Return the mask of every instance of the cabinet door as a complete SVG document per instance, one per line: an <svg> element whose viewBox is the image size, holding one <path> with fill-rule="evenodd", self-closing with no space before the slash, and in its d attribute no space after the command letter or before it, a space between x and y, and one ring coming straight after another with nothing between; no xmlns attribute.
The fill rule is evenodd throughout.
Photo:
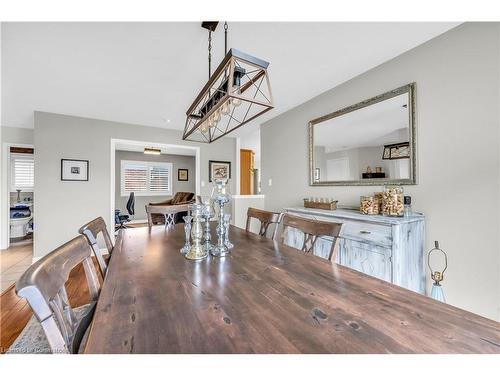
<svg viewBox="0 0 500 375"><path fill-rule="evenodd" d="M347 239L341 239L339 247L339 256L340 264L369 275L392 283L391 249L373 244L359 242Z"/></svg>

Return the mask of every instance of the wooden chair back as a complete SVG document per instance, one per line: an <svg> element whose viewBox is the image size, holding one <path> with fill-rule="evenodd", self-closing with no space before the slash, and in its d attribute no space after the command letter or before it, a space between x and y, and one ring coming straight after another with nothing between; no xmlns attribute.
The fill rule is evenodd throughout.
<svg viewBox="0 0 500 375"><path fill-rule="evenodd" d="M268 228L270 224L275 224L275 226L272 237L273 240L276 240L277 238L279 224L281 221L283 213L272 212L254 208L249 207L247 212L246 231L250 231L251 218L254 218L260 221L259 235L266 237Z"/></svg>
<svg viewBox="0 0 500 375"><path fill-rule="evenodd" d="M101 217L99 217L86 224L79 229L79 233L85 236L93 251L99 266L102 277L104 278L107 270L107 266L108 262L104 256L102 251L98 245L97 240L99 233L101 233L104 239L107 250L110 256L112 253L114 248L108 231L104 219Z"/></svg>
<svg viewBox="0 0 500 375"><path fill-rule="evenodd" d="M43 329L53 353L77 353L82 340L88 327L91 323L100 288L98 277L91 258L92 250L84 236L80 235L50 253L30 266L16 283L16 291L19 296L26 299ZM91 299L90 305L78 320L69 303L65 285L69 277L70 271L82 262L83 264Z"/></svg>
<svg viewBox="0 0 500 375"><path fill-rule="evenodd" d="M304 233L304 240L301 249L299 249L307 253L312 253L317 239L321 236L325 236L332 237L332 245L328 256L328 260L335 261L337 251L339 243L339 238L342 228L342 223L331 222L327 222L304 218L288 214L285 214L283 218L283 235L287 227L295 228Z"/></svg>

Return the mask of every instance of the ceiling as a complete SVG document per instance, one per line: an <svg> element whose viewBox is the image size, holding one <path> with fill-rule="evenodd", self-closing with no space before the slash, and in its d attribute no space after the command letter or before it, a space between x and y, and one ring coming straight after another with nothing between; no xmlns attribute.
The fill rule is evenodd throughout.
<svg viewBox="0 0 500 375"><path fill-rule="evenodd" d="M184 129L185 112L207 80L208 74L207 49L207 32L196 23L2 23L2 125L33 128L33 111L38 110L163 128ZM229 22L229 45L270 62L269 72L275 101L274 109L238 131L240 135L269 119L454 27L458 23L245 23ZM223 27L220 23L213 37L213 69L224 56Z"/></svg>
<svg viewBox="0 0 500 375"><path fill-rule="evenodd" d="M353 111L318 124L314 126L314 144L317 146L324 146L326 152L332 152L355 148L380 146L387 144L405 141L409 141L409 121L408 94L405 93L372 105Z"/></svg>

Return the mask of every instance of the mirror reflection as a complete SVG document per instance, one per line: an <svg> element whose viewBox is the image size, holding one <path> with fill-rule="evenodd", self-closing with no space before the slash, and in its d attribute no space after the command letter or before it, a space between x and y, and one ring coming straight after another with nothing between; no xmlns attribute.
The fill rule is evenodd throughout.
<svg viewBox="0 0 500 375"><path fill-rule="evenodd" d="M310 125L313 129L311 138L312 153L311 174L312 184L342 183L353 182L353 184L372 184L392 182L405 183L413 183L412 142L412 99L411 84L371 100L332 114L328 119L313 120ZM367 105L370 101L374 103Z"/></svg>

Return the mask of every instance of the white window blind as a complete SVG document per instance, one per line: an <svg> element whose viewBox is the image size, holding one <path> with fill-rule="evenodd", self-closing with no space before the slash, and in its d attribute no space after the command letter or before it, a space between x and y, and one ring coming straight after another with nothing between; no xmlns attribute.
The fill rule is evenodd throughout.
<svg viewBox="0 0 500 375"><path fill-rule="evenodd" d="M11 191L15 191L18 189L25 191L33 191L34 185L34 159L33 155L19 154L11 154Z"/></svg>
<svg viewBox="0 0 500 375"><path fill-rule="evenodd" d="M137 195L171 195L172 193L171 181L172 169L172 163L133 161L122 160L121 165L121 196L128 196L132 191Z"/></svg>

